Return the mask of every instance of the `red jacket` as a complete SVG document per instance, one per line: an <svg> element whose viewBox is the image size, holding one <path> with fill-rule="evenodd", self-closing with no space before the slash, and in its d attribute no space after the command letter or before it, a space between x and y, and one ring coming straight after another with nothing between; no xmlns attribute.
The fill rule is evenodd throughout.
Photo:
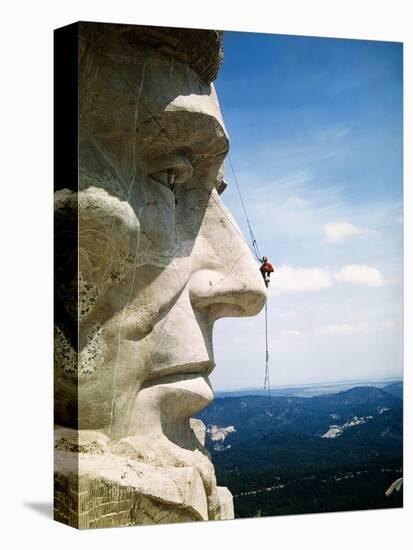
<svg viewBox="0 0 413 550"><path fill-rule="evenodd" d="M274 272L274 269L271 263L267 262L266 262L262 264L260 268L261 272L270 273Z"/></svg>

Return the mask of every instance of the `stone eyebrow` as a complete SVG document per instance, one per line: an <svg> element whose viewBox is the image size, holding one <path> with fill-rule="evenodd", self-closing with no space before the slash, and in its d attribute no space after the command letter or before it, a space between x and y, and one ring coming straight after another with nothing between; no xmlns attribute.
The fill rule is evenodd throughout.
<svg viewBox="0 0 413 550"><path fill-rule="evenodd" d="M229 142L225 130L215 115L186 110L166 110L158 115L148 117L144 122L139 124L136 130L139 149L142 154L157 155L175 150L184 149L190 150L193 156L200 159L225 156L229 149Z"/></svg>

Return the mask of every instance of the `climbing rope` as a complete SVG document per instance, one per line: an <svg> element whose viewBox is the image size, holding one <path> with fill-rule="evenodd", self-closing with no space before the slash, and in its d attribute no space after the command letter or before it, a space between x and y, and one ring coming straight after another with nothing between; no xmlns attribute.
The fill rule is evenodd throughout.
<svg viewBox="0 0 413 550"><path fill-rule="evenodd" d="M231 169L236 186L247 225L249 230L253 251L258 261L261 261L262 259L256 238L255 237L247 212L240 187L230 155L228 153L228 157ZM269 357L268 332L268 314L267 301L265 304L265 367L264 386L264 390L268 390L268 413L271 417L271 391L270 380Z"/></svg>
<svg viewBox="0 0 413 550"><path fill-rule="evenodd" d="M268 315L267 302L265 305L265 369L264 386L264 390L268 388L268 413L271 409L271 390L270 381L269 358L268 335Z"/></svg>
<svg viewBox="0 0 413 550"><path fill-rule="evenodd" d="M254 234L252 228L246 209L238 181L233 165L230 154L228 152L228 157L233 176L235 181L239 197L249 231L253 250L258 261L261 261L261 256L257 242Z"/></svg>
<svg viewBox="0 0 413 550"><path fill-rule="evenodd" d="M251 251L255 254L256 259L261 262L262 259L258 244L253 231L251 223L249 219L245 205L236 173L232 162L231 157L228 152L228 158L240 200L243 211L249 231L252 247ZM265 305L265 341L266 345L265 358L265 369L264 390L268 389L269 408L268 411L270 414L270 400L271 396L270 389L269 362L268 333L267 302ZM211 196L217 205L231 224L240 233L241 237L245 240L243 235L221 207L218 201L217 201ZM155 119L160 129L174 147L174 144L165 128ZM141 106L149 113L151 112L141 100Z"/></svg>

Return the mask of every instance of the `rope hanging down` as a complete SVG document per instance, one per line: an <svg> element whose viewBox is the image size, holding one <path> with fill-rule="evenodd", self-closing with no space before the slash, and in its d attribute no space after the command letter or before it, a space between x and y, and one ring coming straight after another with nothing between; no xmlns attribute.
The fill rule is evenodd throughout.
<svg viewBox="0 0 413 550"><path fill-rule="evenodd" d="M267 306L267 302L265 305L265 349L266 347L265 354L265 369L264 386L264 390L268 388L268 405L269 411L271 406L271 389L270 382L269 359L268 336L268 323Z"/></svg>
<svg viewBox="0 0 413 550"><path fill-rule="evenodd" d="M238 181L230 155L228 153L228 157L232 172L237 189L243 211L249 231L252 244L253 251L258 261L263 261L260 252L246 209ZM270 374L269 367L269 357L268 334L268 316L267 303L265 303L265 367L264 390L268 389L268 408L270 412L271 400Z"/></svg>
<svg viewBox="0 0 413 550"><path fill-rule="evenodd" d="M261 256L257 242L251 226L243 199L238 181L233 165L230 155L228 153L228 157L232 172L235 181L239 196L241 204L249 231L252 244L253 250L258 261L261 261Z"/></svg>

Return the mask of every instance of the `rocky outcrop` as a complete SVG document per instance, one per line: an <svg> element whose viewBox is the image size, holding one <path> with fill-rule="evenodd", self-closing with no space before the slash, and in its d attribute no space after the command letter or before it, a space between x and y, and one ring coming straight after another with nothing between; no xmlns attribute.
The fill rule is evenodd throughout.
<svg viewBox="0 0 413 550"><path fill-rule="evenodd" d="M232 494L224 487L215 487L213 472L209 471L212 485L206 490L202 465L211 471L209 459L201 455L193 457L193 465L189 466L187 461L181 462L179 449L173 461L167 453L162 453L162 445L155 441L145 446L142 442L124 441L116 445L110 445L109 439L102 434L57 428L55 432L55 498L54 502L55 518L59 521L78 528L91 528L206 520L211 519L231 519L233 515ZM205 437L205 427L200 420L192 419L201 440Z"/></svg>

